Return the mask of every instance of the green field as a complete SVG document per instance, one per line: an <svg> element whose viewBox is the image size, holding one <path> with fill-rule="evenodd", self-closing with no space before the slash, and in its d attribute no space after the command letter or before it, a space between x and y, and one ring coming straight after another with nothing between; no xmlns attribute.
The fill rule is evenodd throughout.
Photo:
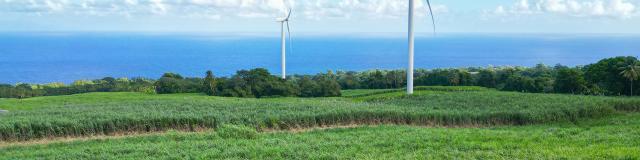
<svg viewBox="0 0 640 160"><path fill-rule="evenodd" d="M640 159L640 114L625 114L596 120L584 120L577 123L561 123L525 126L478 128L426 128L406 126L370 126L346 129L319 130L301 133L256 133L250 129L223 128L216 132L211 131L198 133L171 132L160 135L145 136L117 139L94 140L52 144L11 147L0 149L3 154L0 159L31 159L35 157L49 159L218 159L222 158L243 159L402 159L575 159Z"/></svg>
<svg viewBox="0 0 640 160"><path fill-rule="evenodd" d="M324 159L357 157L365 159L410 158L572 158L639 159L639 133L640 115L634 112L640 110L640 99L634 98L503 92L477 87L418 87L415 95L407 96L400 90L344 90L344 97L326 98L269 98L257 99L214 97L197 94L183 94L161 95L137 93L97 93L24 99L0 99L0 109L10 111L0 115L0 145L1 159L26 159L41 157L66 159L75 157L132 158L147 157L152 158L287 158L315 158ZM149 133L161 133L168 130L177 130L165 134L118 139L29 145L30 141L51 139ZM354 126L371 125L367 127L298 133L263 133L272 130L291 130L330 126ZM5 147L22 144L27 146Z"/></svg>
<svg viewBox="0 0 640 160"><path fill-rule="evenodd" d="M467 88L451 88L447 90L438 87L421 89L412 96L407 96L400 92L372 94L355 98L275 98L253 99L213 97L196 94L155 95L139 93L93 93L68 96L44 97L18 100L14 99L0 101L0 108L11 111L0 116L0 135L3 141L20 141L44 138L104 135L134 132L152 132L173 129L192 131L205 128L215 128L222 124L240 124L262 129L279 129L306 128L318 126L354 124L405 124L439 126L486 126L507 124L518 125L568 121L575 121L580 118L595 118L605 116L621 110L638 110L640 101L635 99L551 94L531 94L493 91L475 87Z"/></svg>

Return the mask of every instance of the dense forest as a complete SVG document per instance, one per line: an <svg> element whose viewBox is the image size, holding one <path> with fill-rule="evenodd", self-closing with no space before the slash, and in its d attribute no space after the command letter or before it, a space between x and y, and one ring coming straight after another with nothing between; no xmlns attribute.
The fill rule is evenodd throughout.
<svg viewBox="0 0 640 160"><path fill-rule="evenodd" d="M65 95L92 92L139 92L163 94L176 93L205 93L209 95L235 97L256 97L254 98L281 96L318 97L340 96L340 89L380 89L401 88L406 85L406 72L402 70L372 70L360 72L350 71L327 72L314 75L296 75L290 76L285 80L271 74L265 69L259 68L250 70L242 70L229 77L215 77L212 71L207 71L203 78L197 77L184 77L175 73L166 73L156 80L141 78L114 78L108 77L96 80L80 80L68 85L62 83L40 84L20 84L14 85L0 84L0 98L25 98L42 96ZM480 67L437 69L430 70L424 69L418 69L415 73L415 85L422 86L481 86L506 91L511 91L535 93L558 93L596 95L638 95L635 91L639 86L637 80L640 75L640 64L636 57L615 57L605 59L593 64L582 66L570 67L561 65L549 66L541 64L531 67Z"/></svg>

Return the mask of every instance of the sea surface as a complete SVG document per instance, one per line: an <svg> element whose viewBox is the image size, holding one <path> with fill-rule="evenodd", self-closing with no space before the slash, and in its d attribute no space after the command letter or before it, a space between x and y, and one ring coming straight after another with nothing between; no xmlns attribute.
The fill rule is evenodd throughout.
<svg viewBox="0 0 640 160"><path fill-rule="evenodd" d="M280 44L279 37L264 33L258 34L195 34L105 33L0 33L0 83L38 83L61 82L68 83L81 79L95 79L108 76L115 77L137 77L158 78L163 72L174 72L189 76L203 76L206 70L212 70L218 76L228 76L239 70L261 67L269 69L273 74L280 74ZM575 35L553 34L506 34L502 35L482 34L440 34L435 36L431 35L420 35L416 40L415 64L417 68L471 67L498 66L533 66L539 63L550 65L560 64L572 66L594 63L603 58L618 56L640 56L640 35ZM407 67L407 41L404 33L394 34L386 34L334 35L311 34L293 35L292 40L292 47L287 56L287 68L289 74L312 74L329 70L348 70L359 71L371 69L402 69Z"/></svg>

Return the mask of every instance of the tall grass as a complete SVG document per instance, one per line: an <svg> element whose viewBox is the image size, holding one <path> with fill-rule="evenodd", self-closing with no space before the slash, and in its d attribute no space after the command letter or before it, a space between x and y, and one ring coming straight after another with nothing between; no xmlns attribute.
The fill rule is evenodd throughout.
<svg viewBox="0 0 640 160"><path fill-rule="evenodd" d="M566 123L525 126L514 126L487 128L426 128L403 126L383 126L325 130L300 133L257 133L251 128L225 125L214 132L191 133L171 132L164 134L104 140L94 140L40 145L18 146L0 148L0 159L636 159L640 157L640 114L630 114L594 120L583 120L578 124Z"/></svg>
<svg viewBox="0 0 640 160"><path fill-rule="evenodd" d="M518 125L564 121L576 121L581 118L602 117L613 113L617 110L630 111L638 110L640 101L629 98L621 98L542 94L529 94L476 89L472 91L462 88L444 88L437 89L424 89L411 96L407 96L400 92L396 92L349 98L281 98L253 99L210 97L196 94L152 95L137 93L96 93L68 96L48 97L20 100L0 100L0 109L9 109L9 113L0 115L0 141L19 141L43 138L100 135L134 132L151 132L175 129L193 131L205 128L216 128L223 124L238 124L252 126L259 130L264 129L286 129L345 124L400 124L450 126Z"/></svg>

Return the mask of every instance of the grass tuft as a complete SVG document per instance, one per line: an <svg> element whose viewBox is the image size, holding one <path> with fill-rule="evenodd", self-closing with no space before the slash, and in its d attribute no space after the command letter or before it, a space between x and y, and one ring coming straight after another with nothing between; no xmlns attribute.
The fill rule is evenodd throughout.
<svg viewBox="0 0 640 160"><path fill-rule="evenodd" d="M258 137L258 133L255 128L248 127L243 125L223 125L217 129L216 132L218 136L224 138L245 139L254 139Z"/></svg>

